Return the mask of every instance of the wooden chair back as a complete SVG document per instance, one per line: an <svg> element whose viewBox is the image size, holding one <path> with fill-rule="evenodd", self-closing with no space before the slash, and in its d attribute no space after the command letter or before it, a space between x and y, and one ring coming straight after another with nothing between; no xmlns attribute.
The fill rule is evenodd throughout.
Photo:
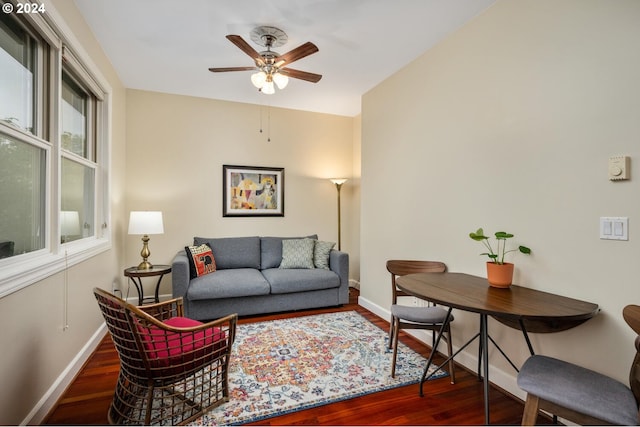
<svg viewBox="0 0 640 427"><path fill-rule="evenodd" d="M392 304L397 304L397 297L402 296L406 296L408 295L396 287L396 277L417 273L441 273L446 272L446 266L443 262L433 261L409 260L388 260L386 264L387 270L391 273L392 297Z"/></svg>

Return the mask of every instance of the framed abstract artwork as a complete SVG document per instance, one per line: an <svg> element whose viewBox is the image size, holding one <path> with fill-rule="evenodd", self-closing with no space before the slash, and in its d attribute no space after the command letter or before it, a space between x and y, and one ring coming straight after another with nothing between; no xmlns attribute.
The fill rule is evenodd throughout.
<svg viewBox="0 0 640 427"><path fill-rule="evenodd" d="M270 216L284 216L284 168L245 166L223 165L223 217Z"/></svg>

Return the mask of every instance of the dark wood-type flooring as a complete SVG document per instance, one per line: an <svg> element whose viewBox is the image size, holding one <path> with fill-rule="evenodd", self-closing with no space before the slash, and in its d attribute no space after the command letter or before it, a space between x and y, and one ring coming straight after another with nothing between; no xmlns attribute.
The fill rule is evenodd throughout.
<svg viewBox="0 0 640 427"><path fill-rule="evenodd" d="M261 425L484 425L483 388L476 374L456 364L456 384L452 385L448 377L430 381L425 384L425 397L420 398L416 384L376 393L260 421ZM107 425L107 412L115 385L119 368L118 356L108 335L102 342L46 418L44 425ZM490 396L491 423L502 425L519 425L524 407L521 401L492 386ZM388 327L388 320L382 319L356 304L359 291L352 289L349 304L336 308L303 311L272 315L243 318L240 323L252 322L338 311L355 310L386 331ZM427 357L431 348L403 333L400 340Z"/></svg>

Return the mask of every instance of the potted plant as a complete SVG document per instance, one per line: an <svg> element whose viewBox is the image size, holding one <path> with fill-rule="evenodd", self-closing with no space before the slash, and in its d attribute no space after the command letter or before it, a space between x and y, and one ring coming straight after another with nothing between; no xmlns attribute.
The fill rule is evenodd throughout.
<svg viewBox="0 0 640 427"><path fill-rule="evenodd" d="M483 229L479 228L476 232L470 232L469 237L474 240L482 242L489 251L481 254L489 257L491 259L487 263L487 276L490 286L506 288L510 286L512 282L514 265L504 261L506 253L519 251L520 253L527 254L531 254L531 249L525 246L520 245L517 249L511 249L507 250L507 239L514 238L513 234L502 231L495 232L496 244L495 252L489 240L488 236L484 235Z"/></svg>

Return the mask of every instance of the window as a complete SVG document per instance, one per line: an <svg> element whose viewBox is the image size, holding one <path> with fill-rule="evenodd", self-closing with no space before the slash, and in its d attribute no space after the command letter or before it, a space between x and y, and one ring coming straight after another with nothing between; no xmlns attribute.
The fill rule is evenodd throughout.
<svg viewBox="0 0 640 427"><path fill-rule="evenodd" d="M62 108L61 112L62 124L62 129L61 140L62 148L83 157L87 158L87 152L88 138L87 134L88 120L87 121L89 97L71 78L63 69L62 80Z"/></svg>
<svg viewBox="0 0 640 427"><path fill-rule="evenodd" d="M0 260L19 254L29 253L45 248L46 224L45 211L48 144L36 137L38 130L35 125L38 116L37 108L41 107L38 99L43 99L43 95L37 93L38 82L44 69L44 52L46 48L24 27L20 25L7 14L1 14L0 19L0 100L0 119L12 127L0 134Z"/></svg>
<svg viewBox="0 0 640 427"><path fill-rule="evenodd" d="M38 47L36 40L23 28L13 21L8 14L1 14L0 22L0 97L3 101L0 105L0 118L19 128L34 133L34 119L36 76L36 54Z"/></svg>
<svg viewBox="0 0 640 427"><path fill-rule="evenodd" d="M65 39L71 34L63 22L52 22L55 12L40 15L0 14L0 297L60 270L71 263L79 262L111 246L107 227L108 209L108 101L109 88L88 59L77 55L73 47L78 41ZM61 29L58 35L54 29Z"/></svg>
<svg viewBox="0 0 640 427"><path fill-rule="evenodd" d="M97 166L95 162L95 120L97 101L96 97L74 80L64 68L62 74L61 141L62 154L61 177L61 216L60 227L61 243L66 243L94 235L95 170Z"/></svg>
<svg viewBox="0 0 640 427"><path fill-rule="evenodd" d="M46 150L0 133L0 259L11 257L17 254L28 253L45 248L45 217L44 213L46 181Z"/></svg>
<svg viewBox="0 0 640 427"><path fill-rule="evenodd" d="M94 199L95 175L94 168L67 158L63 158L61 170L61 219L60 223L61 237L61 243L65 243L94 235ZM67 212L73 212L74 222L69 222L70 216Z"/></svg>

